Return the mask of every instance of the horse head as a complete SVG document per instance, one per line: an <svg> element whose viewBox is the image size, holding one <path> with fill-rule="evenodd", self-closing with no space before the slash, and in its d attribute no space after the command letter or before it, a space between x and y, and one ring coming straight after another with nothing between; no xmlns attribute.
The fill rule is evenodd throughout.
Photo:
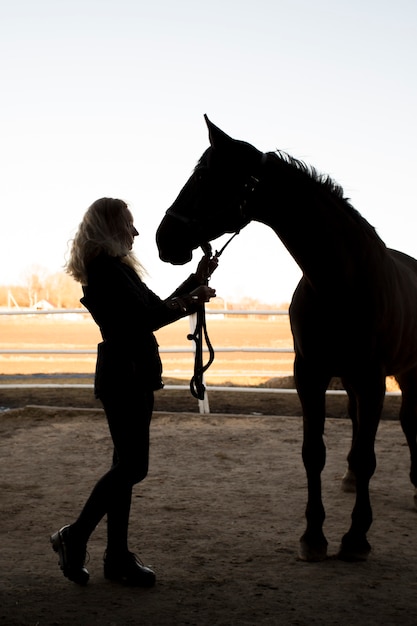
<svg viewBox="0 0 417 626"><path fill-rule="evenodd" d="M157 230L156 237L160 258L164 261L176 264L183 264L191 260L193 250L200 246L207 247L207 243L225 233L238 231L251 220L249 197L258 181L256 174L265 155L248 143L233 139L212 123L205 114L205 119L209 133L210 147L203 153L192 174L167 212Z"/></svg>

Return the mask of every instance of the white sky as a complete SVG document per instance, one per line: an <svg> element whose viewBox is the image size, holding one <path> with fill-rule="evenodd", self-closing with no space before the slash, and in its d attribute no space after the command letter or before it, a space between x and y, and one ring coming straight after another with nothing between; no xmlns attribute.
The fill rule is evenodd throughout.
<svg viewBox="0 0 417 626"><path fill-rule="evenodd" d="M416 171L417 53L417 3L413 0L315 0L209 0L37 0L14 0L0 7L1 108L0 129L0 285L23 281L28 269L37 265L52 272L61 270L67 245L89 203L102 196L122 197L131 205L140 234L134 249L150 273L146 283L160 295L166 297L195 266L176 268L159 261L154 236L158 224L209 143L203 113L232 137L245 140L265 151L281 148L336 178L354 205L376 228L386 243L417 257L416 199L414 191ZM212 284L225 299L251 297L277 305L289 300L301 273L276 236L266 226L250 224L225 252Z"/></svg>

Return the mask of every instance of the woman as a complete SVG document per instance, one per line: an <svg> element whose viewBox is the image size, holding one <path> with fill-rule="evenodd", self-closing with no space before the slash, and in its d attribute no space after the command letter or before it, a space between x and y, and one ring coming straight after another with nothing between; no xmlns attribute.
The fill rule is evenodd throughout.
<svg viewBox="0 0 417 626"><path fill-rule="evenodd" d="M149 451L149 430L153 407L154 391L163 387L161 380L162 368L157 345L153 331L193 312L203 303L216 295L214 290L204 284L217 265L217 260L202 258L196 271L166 300L161 299L149 289L142 280L143 270L132 251L134 239L138 234L127 204L122 200L102 198L91 205L85 214L73 241L69 261L65 270L83 285L84 296L81 300L100 328L103 340L98 347L95 381L95 394L103 404L114 446L113 462L110 470L99 479L77 519L71 524L65 526L51 536L52 548L58 553L60 566L65 576L76 583L86 585L90 576L85 566L86 548L89 537L102 518L107 514L107 547L104 557L104 574L106 578L126 584L149 587L155 585L155 575L128 547L128 525L133 485L143 480L147 474Z"/></svg>

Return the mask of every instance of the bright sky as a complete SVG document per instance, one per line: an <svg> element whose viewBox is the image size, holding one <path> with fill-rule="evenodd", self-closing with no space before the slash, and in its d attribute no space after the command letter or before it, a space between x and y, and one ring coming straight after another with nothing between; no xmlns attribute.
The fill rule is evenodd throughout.
<svg viewBox="0 0 417 626"><path fill-rule="evenodd" d="M232 137L248 141L265 152L281 148L337 179L356 208L375 226L386 243L417 257L417 203L415 193L417 129L415 120L417 109L417 3L413 0L256 0L174 0L12 0L0 8L1 107L0 130L1 200L0 223L0 284L20 282L34 265L53 272L62 270L67 245L88 205L101 196L121 197L130 203L140 235L134 249L149 271L148 285L164 298L194 269L195 263L177 269L159 261L154 236L158 224L209 143L203 113ZM225 252L212 284L225 299L253 298L278 305L289 300L300 276L300 271L275 235L266 226L250 224Z"/></svg>

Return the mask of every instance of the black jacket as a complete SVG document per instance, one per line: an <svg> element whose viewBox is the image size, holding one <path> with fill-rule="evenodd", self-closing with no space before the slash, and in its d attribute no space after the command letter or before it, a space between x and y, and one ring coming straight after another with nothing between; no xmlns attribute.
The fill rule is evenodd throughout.
<svg viewBox="0 0 417 626"><path fill-rule="evenodd" d="M170 308L167 302L173 297L188 293L200 285L193 274L165 301L151 291L135 272L119 258L102 253L91 262L87 269L88 285L83 287L84 296L80 301L89 311L100 329L104 341L98 347L98 353L95 382L95 391L97 398L107 394L129 393L138 387L156 389L163 387L161 380L162 367L157 344L153 331L193 312L190 307L186 313Z"/></svg>

